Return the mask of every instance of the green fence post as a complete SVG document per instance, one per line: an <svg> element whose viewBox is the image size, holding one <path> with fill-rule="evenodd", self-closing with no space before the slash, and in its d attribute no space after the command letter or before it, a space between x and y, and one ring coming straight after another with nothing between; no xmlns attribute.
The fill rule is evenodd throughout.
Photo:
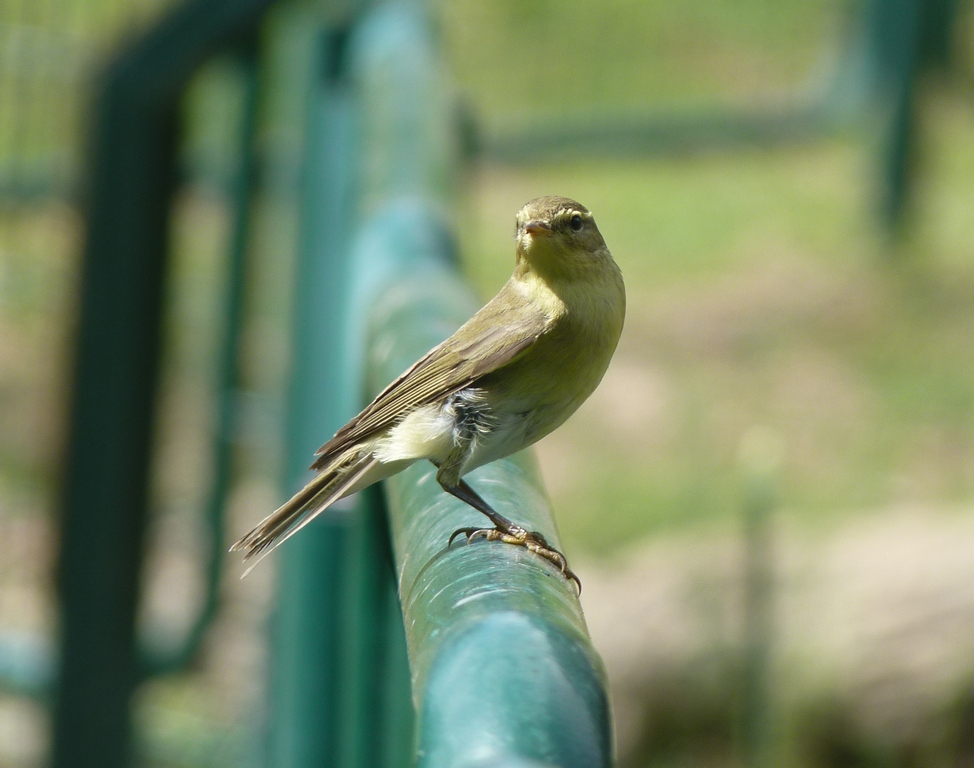
<svg viewBox="0 0 974 768"><path fill-rule="evenodd" d="M77 364L63 499L58 584L61 603L61 650L52 753L54 766L126 766L130 761L129 700L139 677L135 648L135 618L145 522L149 456L160 344L161 299L169 197L174 186L173 157L176 140L176 112L172 104L146 115L130 102L116 78L106 89L99 106L104 128L97 138L96 167L83 276Z"/></svg>
<svg viewBox="0 0 974 768"><path fill-rule="evenodd" d="M935 67L945 68L950 62L950 41L956 15L956 0L876 0L870 10L870 42L874 51L878 95L883 109L883 131L879 151L880 175L879 215L887 230L895 236L902 233L909 207L917 159L918 123L918 89L921 77Z"/></svg>
<svg viewBox="0 0 974 768"><path fill-rule="evenodd" d="M190 663L200 649L205 633L217 611L219 583L225 555L224 514L232 477L232 467L235 445L235 399L238 383L240 346L246 308L244 298L256 186L256 135L259 89L257 40L252 36L233 57L236 79L234 86L240 89L239 109L231 184L232 227L227 246L226 279L220 315L225 324L218 349L214 390L215 425L212 441L213 468L205 502L201 512L201 529L206 542L203 558L203 603L195 614L184 635L171 645L162 647L150 644L140 649L140 671L145 678L182 670Z"/></svg>
<svg viewBox="0 0 974 768"><path fill-rule="evenodd" d="M57 767L121 768L131 763L130 699L139 678L135 629L148 489L149 464L158 369L169 206L175 185L178 100L188 78L209 55L253 32L270 0L198 1L183 6L118 57L107 71L96 103L87 204L87 226L81 282L80 307L70 420L61 499L61 536L58 569L60 608L60 651L51 760Z"/></svg>

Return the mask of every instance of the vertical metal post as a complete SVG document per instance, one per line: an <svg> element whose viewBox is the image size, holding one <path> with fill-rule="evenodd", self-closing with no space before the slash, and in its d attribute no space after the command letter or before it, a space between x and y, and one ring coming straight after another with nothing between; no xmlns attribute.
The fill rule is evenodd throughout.
<svg viewBox="0 0 974 768"><path fill-rule="evenodd" d="M177 117L174 101L149 111L129 100L124 81L110 81L99 99L99 124L94 141L94 166L82 281L75 384L63 495L58 583L61 602L61 660L54 723L52 762L57 768L80 767L120 768L130 763L129 702L139 675L135 645L135 617L139 591L153 415L159 359L164 267L168 238L167 223L174 178Z"/></svg>
<svg viewBox="0 0 974 768"><path fill-rule="evenodd" d="M240 89L240 98L231 195L232 227L227 245L226 278L219 317L225 322L215 367L214 404L216 412L213 446L213 468L204 508L201 512L201 528L207 540L203 555L204 600L185 634L170 648L141 648L141 672L143 676L159 675L184 668L197 653L207 629L217 610L219 580L226 551L224 537L224 513L230 486L235 443L234 434L234 398L238 381L240 344L244 320L248 252L253 221L252 207L256 186L256 157L255 144L259 94L257 48L256 39L250 39L235 56L236 80L234 85Z"/></svg>
<svg viewBox="0 0 974 768"><path fill-rule="evenodd" d="M51 762L59 768L123 768L132 762L130 700L139 676L135 627L148 496L150 456L158 374L170 204L175 186L179 97L187 81L209 55L252 34L271 0L198 0L184 4L121 54L106 73L94 112L87 208L87 225L79 301L80 306L70 419L62 490L58 583L60 602L60 654Z"/></svg>
<svg viewBox="0 0 974 768"><path fill-rule="evenodd" d="M873 4L871 21L872 45L875 50L877 72L881 92L884 124L879 156L881 173L880 181L879 212L881 223L894 235L901 230L908 202L916 146L916 86L921 66L920 48L923 0L886 0Z"/></svg>
<svg viewBox="0 0 974 768"><path fill-rule="evenodd" d="M956 16L956 0L874 0L868 6L865 19L867 30L866 46L872 63L871 80L882 114L882 131L879 149L879 213L883 225L895 236L902 232L909 205L917 147L917 86L922 75L935 67L946 67L950 64L951 34Z"/></svg>
<svg viewBox="0 0 974 768"><path fill-rule="evenodd" d="M395 647L392 641L396 635L402 636L402 617L395 591L386 512L381 489L373 486L362 494L361 509L354 518L346 551L346 588L342 615L343 641L341 649L340 708L342 731L339 741L340 765L344 768L371 768L381 766L408 766L412 738L409 717L404 742L395 743L396 733L388 730L403 705L410 709L409 689L395 689L395 668L406 668L405 645L399 644L400 657L390 656Z"/></svg>
<svg viewBox="0 0 974 768"><path fill-rule="evenodd" d="M292 491L308 479L307 467L317 447L347 419L359 403L360 379L348 341L350 268L346 248L353 215L353 174L355 151L354 107L344 70L345 34L338 30L322 34L318 42L306 114L302 219L296 289L292 372L287 421L286 485ZM320 518L281 548L272 663L269 762L273 766L321 768L338 765L341 622L345 556L350 541L350 504L345 504Z"/></svg>

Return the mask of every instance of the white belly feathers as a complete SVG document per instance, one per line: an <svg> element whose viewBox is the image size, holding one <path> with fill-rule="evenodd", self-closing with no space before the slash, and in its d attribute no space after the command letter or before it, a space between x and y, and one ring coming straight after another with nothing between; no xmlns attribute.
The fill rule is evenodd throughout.
<svg viewBox="0 0 974 768"><path fill-rule="evenodd" d="M453 435L455 422L452 414L442 404L431 404L414 409L377 441L372 454L382 463L429 458L434 459L445 457L453 446Z"/></svg>
<svg viewBox="0 0 974 768"><path fill-rule="evenodd" d="M444 403L422 406L412 411L374 444L373 456L383 463L429 459L438 465L463 445L469 453L461 471L461 475L479 466L517 451L526 446L527 422L523 416L516 414L497 413L490 408L480 389L467 388L450 397Z"/></svg>

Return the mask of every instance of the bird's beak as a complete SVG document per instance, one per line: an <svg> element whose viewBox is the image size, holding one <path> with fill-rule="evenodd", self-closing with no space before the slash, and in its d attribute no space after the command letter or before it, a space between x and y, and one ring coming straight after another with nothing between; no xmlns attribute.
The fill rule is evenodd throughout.
<svg viewBox="0 0 974 768"><path fill-rule="evenodd" d="M534 220L527 222L524 226L524 232L533 236L539 236L546 237L552 235L552 230L545 222L538 220Z"/></svg>

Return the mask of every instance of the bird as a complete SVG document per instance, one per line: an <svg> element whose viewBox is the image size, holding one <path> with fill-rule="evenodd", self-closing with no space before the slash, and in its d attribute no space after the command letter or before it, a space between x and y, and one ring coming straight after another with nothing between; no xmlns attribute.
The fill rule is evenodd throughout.
<svg viewBox="0 0 974 768"><path fill-rule="evenodd" d="M316 473L309 483L230 547L254 564L335 502L426 459L436 467L436 479L442 489L485 515L493 526L462 528L453 533L446 546L462 535L469 543L478 538L522 546L548 560L581 590L581 584L562 553L552 547L541 533L527 529L495 511L464 478L472 470L528 447L564 423L599 385L616 348L624 325L626 302L624 280L588 208L567 197L545 196L527 202L516 215L515 271L499 292L456 332L412 365L318 449L311 467Z"/></svg>

